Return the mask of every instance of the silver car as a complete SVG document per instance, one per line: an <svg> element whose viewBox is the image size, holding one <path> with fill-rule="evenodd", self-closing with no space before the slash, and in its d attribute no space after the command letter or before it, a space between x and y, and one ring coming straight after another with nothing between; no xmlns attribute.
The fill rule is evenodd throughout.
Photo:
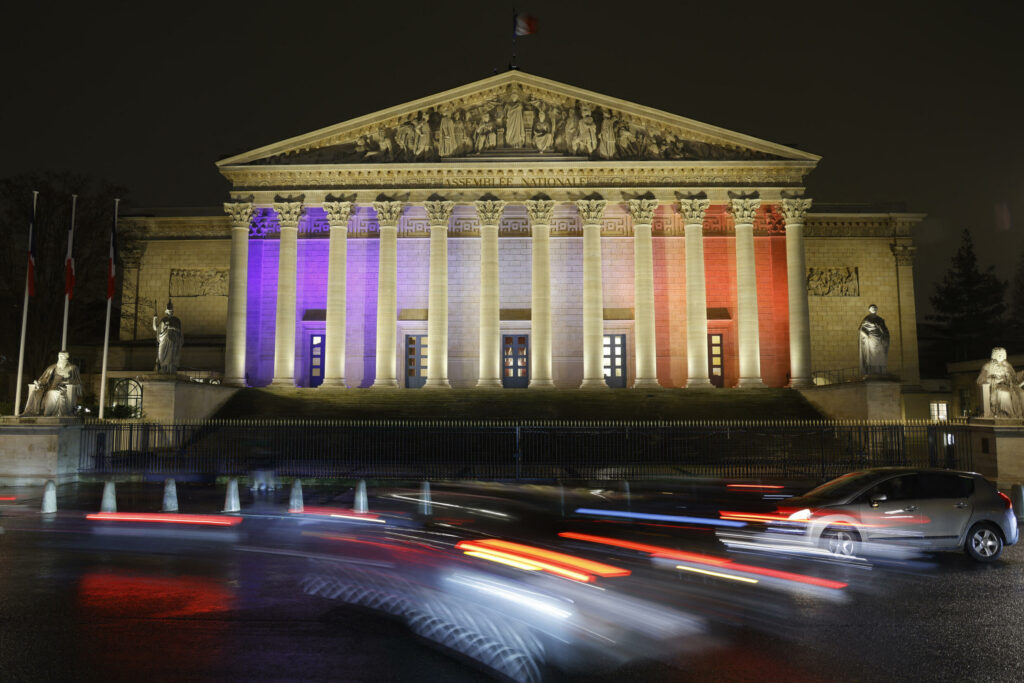
<svg viewBox="0 0 1024 683"><path fill-rule="evenodd" d="M803 540L837 555L850 556L859 554L862 548L881 548L894 545L929 551L963 550L977 562L992 562L1000 556L1004 545L1014 545L1018 539L1018 526L1010 498L978 473L934 469L893 468L855 471L828 482L800 496L781 501L777 523L769 525L802 536Z"/></svg>

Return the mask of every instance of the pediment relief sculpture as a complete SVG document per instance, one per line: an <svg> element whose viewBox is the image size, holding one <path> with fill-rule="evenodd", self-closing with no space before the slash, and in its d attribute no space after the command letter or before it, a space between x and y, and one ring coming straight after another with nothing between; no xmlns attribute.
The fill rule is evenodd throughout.
<svg viewBox="0 0 1024 683"><path fill-rule="evenodd" d="M580 160L769 160L782 158L765 152L694 139L681 130L625 112L518 83L511 83L403 115L310 144L309 148L277 154L249 162L256 165L391 163L435 162L446 159L471 160L500 157L574 158Z"/></svg>

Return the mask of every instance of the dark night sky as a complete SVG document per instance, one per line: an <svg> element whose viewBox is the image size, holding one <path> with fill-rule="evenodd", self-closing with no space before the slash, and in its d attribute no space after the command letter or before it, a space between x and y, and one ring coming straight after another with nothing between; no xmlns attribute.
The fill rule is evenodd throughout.
<svg viewBox="0 0 1024 683"><path fill-rule="evenodd" d="M631 3L591 0L582 2L536 2L520 8L540 18L540 33L520 40L520 65L525 71L822 155L824 160L808 180L808 193L818 202L901 201L930 217L918 230L917 285L919 306L948 265L963 226L972 228L982 263L995 263L1002 278L1009 278L1024 242L1024 144L1020 130L1024 108L1024 61L1020 48L1024 13L1019 2L908 3L903 5L824 2ZM36 169L75 170L102 177L130 188L129 206L216 206L229 189L213 165L220 158L485 77L508 63L511 5L478 0L467 2L313 2L21 3L6 7L0 49L4 73L4 104L0 109L0 177Z"/></svg>

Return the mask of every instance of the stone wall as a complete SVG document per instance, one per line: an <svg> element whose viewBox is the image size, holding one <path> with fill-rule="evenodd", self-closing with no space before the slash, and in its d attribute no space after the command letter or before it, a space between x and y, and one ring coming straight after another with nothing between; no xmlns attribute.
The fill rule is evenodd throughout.
<svg viewBox="0 0 1024 683"><path fill-rule="evenodd" d="M0 425L0 486L40 486L50 479L60 484L77 480L81 434L81 424L61 424L61 418L37 418L37 424L17 423Z"/></svg>

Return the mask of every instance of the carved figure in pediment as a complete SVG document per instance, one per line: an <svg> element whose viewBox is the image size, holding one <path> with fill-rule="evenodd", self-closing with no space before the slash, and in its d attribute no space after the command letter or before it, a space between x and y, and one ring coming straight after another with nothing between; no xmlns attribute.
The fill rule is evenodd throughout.
<svg viewBox="0 0 1024 683"><path fill-rule="evenodd" d="M451 116L451 111L446 108L441 111L441 117L437 133L437 149L439 156L444 157L452 156L458 152L458 143L455 130L455 124Z"/></svg>
<svg viewBox="0 0 1024 683"><path fill-rule="evenodd" d="M406 121L396 128L395 138L395 142L399 150L403 155L410 156L414 154L416 142L416 129L414 125L411 121Z"/></svg>
<svg viewBox="0 0 1024 683"><path fill-rule="evenodd" d="M628 124L623 124L618 127L617 134L617 140L616 142L619 153L624 156L632 156L636 154L636 136Z"/></svg>
<svg viewBox="0 0 1024 683"><path fill-rule="evenodd" d="M616 155L616 149L615 120L610 110L605 109L603 118L599 135L599 143L598 150L599 154L602 158L609 159Z"/></svg>
<svg viewBox="0 0 1024 683"><path fill-rule="evenodd" d="M533 126L534 143L538 151L542 153L548 151L551 147L553 143L553 135L551 123L542 105L537 107L537 116Z"/></svg>
<svg viewBox="0 0 1024 683"><path fill-rule="evenodd" d="M578 126L577 141L574 147L587 155L591 155L597 147L597 127L589 108L584 108Z"/></svg>
<svg viewBox="0 0 1024 683"><path fill-rule="evenodd" d="M421 158L427 155L432 149L431 131L427 112L421 112L418 119L415 124L416 137L415 138L415 146L413 151L415 158Z"/></svg>
<svg viewBox="0 0 1024 683"><path fill-rule="evenodd" d="M469 153L472 149L472 143L469 135L467 131L467 126L464 120L464 116L461 110L454 111L452 119L452 128L455 141L455 154L459 155Z"/></svg>
<svg viewBox="0 0 1024 683"><path fill-rule="evenodd" d="M525 146L526 140L524 118L524 110L523 103L518 92L512 91L505 109L505 142L508 147L520 148Z"/></svg>
<svg viewBox="0 0 1024 683"><path fill-rule="evenodd" d="M485 112L482 117L474 132L474 144L476 152L480 152L486 149L491 149L495 147L497 143L496 127L492 120L489 112Z"/></svg>
<svg viewBox="0 0 1024 683"><path fill-rule="evenodd" d="M383 160L390 160L393 156L393 144L391 139L386 131L381 129L374 132L373 140L377 147L376 154Z"/></svg>
<svg viewBox="0 0 1024 683"><path fill-rule="evenodd" d="M559 147L564 145L564 149L570 154L577 154L579 150L577 146L579 141L578 135L579 129L579 117L575 107L571 107L568 111L566 120L562 134L563 140Z"/></svg>

